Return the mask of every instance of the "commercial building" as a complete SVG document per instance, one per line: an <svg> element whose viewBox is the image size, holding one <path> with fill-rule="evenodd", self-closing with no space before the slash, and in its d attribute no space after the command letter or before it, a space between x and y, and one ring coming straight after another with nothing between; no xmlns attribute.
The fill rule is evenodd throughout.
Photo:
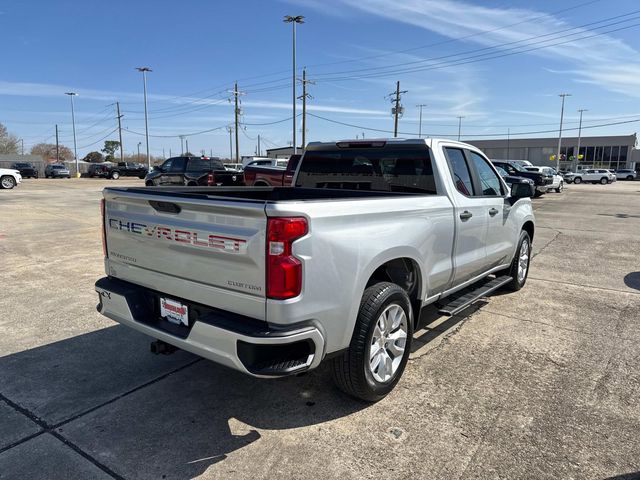
<svg viewBox="0 0 640 480"><path fill-rule="evenodd" d="M567 137L562 139L560 168L574 170L578 168L597 167L611 169L620 169L640 167L640 150L636 148L637 138L636 133L624 136L581 136L579 158L577 153L578 137ZM488 140L462 140L478 147L491 159L529 160L533 165L555 167L558 142L557 136L548 138L519 138ZM294 152L292 147L267 149L267 156L271 158L287 158Z"/></svg>
<svg viewBox="0 0 640 480"><path fill-rule="evenodd" d="M636 149L637 138L635 134L626 136L603 136L581 137L579 157L577 151L578 137L568 137L562 139L560 168L575 170L578 166L587 167L597 167L611 169L635 168L640 162L640 150ZM556 158L558 143L558 137L552 138L517 138L493 140L463 140L479 148L491 159L529 160L535 166L556 166Z"/></svg>

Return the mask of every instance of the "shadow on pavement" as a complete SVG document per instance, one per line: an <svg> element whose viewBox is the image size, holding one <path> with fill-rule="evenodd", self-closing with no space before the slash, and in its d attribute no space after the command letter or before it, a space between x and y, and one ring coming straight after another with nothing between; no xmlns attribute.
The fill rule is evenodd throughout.
<svg viewBox="0 0 640 480"><path fill-rule="evenodd" d="M286 431L302 427L318 426L307 431L311 443L300 446L301 454L313 454L313 439L322 428L323 424L355 413L369 406L341 393L333 386L328 364L303 375L278 379L256 379L180 351L168 356L149 354L149 338L123 326L117 325L0 358L0 393L23 409L48 430L56 432L102 464L125 478L194 478L231 454L247 456L240 464L250 472L259 468L251 462L254 449L273 448L273 442L285 444L292 437ZM465 310L464 315L443 319L434 308L422 309L420 325L415 344L424 345L447 331L476 310L478 306ZM269 443L258 442L265 435L277 435Z"/></svg>
<svg viewBox="0 0 640 480"><path fill-rule="evenodd" d="M631 288L638 290L640 290L640 272L631 272L624 277L624 281L625 285Z"/></svg>

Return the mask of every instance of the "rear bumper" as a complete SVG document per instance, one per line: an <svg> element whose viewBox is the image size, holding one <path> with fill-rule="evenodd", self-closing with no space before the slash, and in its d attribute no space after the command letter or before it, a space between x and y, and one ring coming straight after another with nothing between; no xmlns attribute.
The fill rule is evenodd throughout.
<svg viewBox="0 0 640 480"><path fill-rule="evenodd" d="M135 329L149 336L166 342L177 347L213 361L256 377L274 377L294 374L317 367L322 359L325 345L324 337L316 327L306 325L284 330L274 329L264 322L221 311L184 302L195 312L200 312L190 328L180 333L175 326L172 332L157 327L168 322L161 319L151 304L161 293L117 279L106 277L96 281L95 287L100 299L97 309L100 313L117 322Z"/></svg>

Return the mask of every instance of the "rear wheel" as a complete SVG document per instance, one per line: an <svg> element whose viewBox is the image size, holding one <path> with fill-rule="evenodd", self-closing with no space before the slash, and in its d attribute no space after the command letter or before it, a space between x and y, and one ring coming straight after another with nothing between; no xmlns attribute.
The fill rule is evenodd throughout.
<svg viewBox="0 0 640 480"><path fill-rule="evenodd" d="M14 188L16 184L16 179L12 176L7 176L9 175L5 176L0 177L0 187L3 189L10 189Z"/></svg>
<svg viewBox="0 0 640 480"><path fill-rule="evenodd" d="M603 185L607 184L609 182L608 179L609 178L603 177L600 179L600 183Z"/></svg>
<svg viewBox="0 0 640 480"><path fill-rule="evenodd" d="M145 184L145 186L154 186L154 183L151 181L146 181Z"/></svg>
<svg viewBox="0 0 640 480"><path fill-rule="evenodd" d="M111 173L111 179L116 180L118 180L120 177L120 173L116 171L115 171Z"/></svg>
<svg viewBox="0 0 640 480"><path fill-rule="evenodd" d="M573 181L576 184L580 184L582 181L581 177L575 177Z"/></svg>
<svg viewBox="0 0 640 480"><path fill-rule="evenodd" d="M340 356L333 359L332 370L335 383L344 392L359 399L371 402L380 400L393 390L401 376L408 360L413 332L413 318L410 300L405 290L393 283L381 282L366 289L363 295L351 342L348 350Z"/></svg>

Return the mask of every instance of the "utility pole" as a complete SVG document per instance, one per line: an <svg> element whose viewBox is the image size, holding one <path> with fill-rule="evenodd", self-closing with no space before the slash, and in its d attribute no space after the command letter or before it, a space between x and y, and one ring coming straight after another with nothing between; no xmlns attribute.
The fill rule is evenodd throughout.
<svg viewBox="0 0 640 480"><path fill-rule="evenodd" d="M180 135L179 137L181 141L181 156L184 156L185 151L184 148L184 136Z"/></svg>
<svg viewBox="0 0 640 480"><path fill-rule="evenodd" d="M163 149L163 159L166 159L165 150L164 146Z"/></svg>
<svg viewBox="0 0 640 480"><path fill-rule="evenodd" d="M422 124L422 115L423 107L425 107L428 105L424 104L418 104L417 107L419 107L419 138L421 138Z"/></svg>
<svg viewBox="0 0 640 480"><path fill-rule="evenodd" d="M261 151L260 138L260 134L258 134L257 137L257 155L260 156L261 156Z"/></svg>
<svg viewBox="0 0 640 480"><path fill-rule="evenodd" d="M460 141L461 135L461 127L462 119L466 117L463 116L459 116L457 117L459 121L458 129L458 133L457 140Z"/></svg>
<svg viewBox="0 0 640 480"><path fill-rule="evenodd" d="M72 124L73 128L74 148L74 152L76 171L76 177L79 177L79 169L77 153L77 145L76 138L75 121L74 106L73 97L78 95L74 92L66 92L65 94L69 96L71 101Z"/></svg>
<svg viewBox="0 0 640 480"><path fill-rule="evenodd" d="M121 119L123 115L121 115L120 111L119 102L116 102L117 109L118 129L119 133L120 151L120 156L121 162L124 162L124 151L122 139L122 134Z"/></svg>
<svg viewBox="0 0 640 480"><path fill-rule="evenodd" d="M558 147L556 159L556 171L560 171L560 165L561 145L562 135L563 121L564 105L566 96L571 96L571 94L563 93L558 95L562 98L561 110L560 125L559 130Z"/></svg>
<svg viewBox="0 0 640 480"><path fill-rule="evenodd" d="M169 154L169 158L170 158L174 157L172 155L172 150L173 149L169 148L170 153Z"/></svg>
<svg viewBox="0 0 640 480"><path fill-rule="evenodd" d="M148 123L147 104L146 74L148 72L153 71L148 67L136 67L137 70L142 73L143 77L144 108L145 126L146 147L147 165L149 170L151 170L150 160L149 139Z"/></svg>
<svg viewBox="0 0 640 480"><path fill-rule="evenodd" d="M229 132L229 143L230 151L229 160L231 161L233 160L233 156L232 137L233 128L232 126L228 126L226 127L228 134Z"/></svg>
<svg viewBox="0 0 640 480"><path fill-rule="evenodd" d="M580 115L579 123L578 142L577 151L575 157L575 168L574 166L574 162L572 162L572 165L574 172L576 168L577 170L577 164L579 161L581 142L581 130L582 124L583 112L588 111L587 109L579 109L578 111Z"/></svg>
<svg viewBox="0 0 640 480"><path fill-rule="evenodd" d="M311 95L307 94L306 87L307 84L315 84L315 82L310 80L306 80L306 68L304 68L303 71L302 83L303 91L302 95L297 98L302 100L302 149L306 148L306 102L307 98L311 99L313 98Z"/></svg>
<svg viewBox="0 0 640 480"><path fill-rule="evenodd" d="M239 163L239 116L241 113L239 106L239 96L245 93L238 90L237 81L234 85L234 90L231 92L234 98L234 109L235 131L235 136L236 158L235 156L236 163Z"/></svg>
<svg viewBox="0 0 640 480"><path fill-rule="evenodd" d="M56 146L56 163L59 163L59 141L58 126L56 123L55 128Z"/></svg>
<svg viewBox="0 0 640 480"><path fill-rule="evenodd" d="M362 139L366 138L365 137L365 132L362 132Z"/></svg>
<svg viewBox="0 0 640 480"><path fill-rule="evenodd" d="M283 21L286 23L291 23L293 28L292 47L293 45L292 54L293 61L292 68L292 107L293 111L292 118L293 126L292 137L293 153L297 155L296 130L296 58L296 24L303 24L305 16L294 16L286 15Z"/></svg>
<svg viewBox="0 0 640 480"><path fill-rule="evenodd" d="M507 159L510 159L510 128L508 128L507 133Z"/></svg>
<svg viewBox="0 0 640 480"><path fill-rule="evenodd" d="M143 142L138 142L137 147L137 161L140 162L140 146L142 143Z"/></svg>
<svg viewBox="0 0 640 480"><path fill-rule="evenodd" d="M191 153L189 151L188 141L188 138L185 138L185 142L186 148L185 154Z"/></svg>
<svg viewBox="0 0 640 480"><path fill-rule="evenodd" d="M396 87L396 91L389 94L386 98L391 98L391 101L396 105L392 109L392 113L394 116L394 138L398 137L398 121L403 109L400 104L401 95L408 92L406 91L408 90L400 91L400 81L397 81Z"/></svg>

